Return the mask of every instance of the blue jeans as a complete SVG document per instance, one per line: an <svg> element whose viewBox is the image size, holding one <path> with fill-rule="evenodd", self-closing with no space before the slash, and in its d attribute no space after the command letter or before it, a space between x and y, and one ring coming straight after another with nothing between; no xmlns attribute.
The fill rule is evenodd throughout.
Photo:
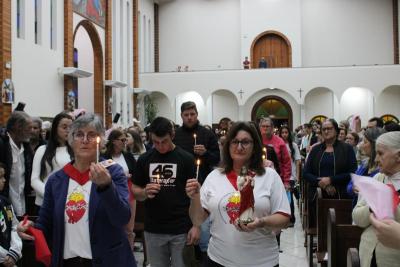
<svg viewBox="0 0 400 267"><path fill-rule="evenodd" d="M144 232L145 236L147 253L151 267L185 267L183 259L183 250L185 246L187 239L187 234L172 235L168 234L159 234Z"/></svg>
<svg viewBox="0 0 400 267"><path fill-rule="evenodd" d="M202 224L201 226L201 230L199 243L199 247L202 253L203 252L207 252L209 240L210 238L210 229L211 225L210 218L209 216Z"/></svg>

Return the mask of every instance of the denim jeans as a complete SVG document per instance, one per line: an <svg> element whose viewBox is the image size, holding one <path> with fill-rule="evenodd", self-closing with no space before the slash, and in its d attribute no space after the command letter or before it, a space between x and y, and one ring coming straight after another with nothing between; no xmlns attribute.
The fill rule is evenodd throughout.
<svg viewBox="0 0 400 267"><path fill-rule="evenodd" d="M145 236L147 253L151 267L185 267L183 259L183 250L185 246L187 238L187 234L172 235L168 234L157 234L153 233L145 232Z"/></svg>
<svg viewBox="0 0 400 267"><path fill-rule="evenodd" d="M199 243L199 247L202 253L203 252L207 252L209 240L210 238L210 230L211 224L209 216L202 224L201 226L201 230Z"/></svg>

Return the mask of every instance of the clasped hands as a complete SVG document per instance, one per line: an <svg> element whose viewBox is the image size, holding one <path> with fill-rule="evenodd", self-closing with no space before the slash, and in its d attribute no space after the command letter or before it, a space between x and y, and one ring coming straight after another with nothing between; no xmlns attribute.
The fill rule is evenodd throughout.
<svg viewBox="0 0 400 267"><path fill-rule="evenodd" d="M318 186L324 190L326 191L329 196L334 196L336 194L336 190L334 186L332 185L331 184L331 178L329 177L321 177L318 183Z"/></svg>

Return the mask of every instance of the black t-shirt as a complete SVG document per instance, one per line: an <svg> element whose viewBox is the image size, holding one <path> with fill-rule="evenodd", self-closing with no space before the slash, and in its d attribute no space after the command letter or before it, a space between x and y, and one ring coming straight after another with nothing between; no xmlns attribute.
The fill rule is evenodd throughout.
<svg viewBox="0 0 400 267"><path fill-rule="evenodd" d="M161 190L154 198L145 200L145 231L162 234L178 234L187 233L192 226L188 211L190 203L190 199L186 196L185 188L187 180L195 177L195 172L194 157L183 149L176 146L175 149L164 154L160 154L156 149L152 149L140 156L137 162L136 169L132 177L132 182L136 185L144 188L148 183L155 182L158 174L160 175Z"/></svg>

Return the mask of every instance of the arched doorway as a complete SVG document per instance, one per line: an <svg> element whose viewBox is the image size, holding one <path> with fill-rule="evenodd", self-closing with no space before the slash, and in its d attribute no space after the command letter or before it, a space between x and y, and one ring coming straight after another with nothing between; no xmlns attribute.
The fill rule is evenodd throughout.
<svg viewBox="0 0 400 267"><path fill-rule="evenodd" d="M281 33L276 31L266 31L257 36L254 40L251 47L251 56L252 68L258 68L258 63L263 56L267 62L268 68L286 68L292 66L292 56L291 45L287 37Z"/></svg>
<svg viewBox="0 0 400 267"><path fill-rule="evenodd" d="M288 125L293 130L293 113L291 108L288 102L282 98L277 96L266 96L257 101L252 110L251 117L253 121L258 122L261 117L270 117L274 122L275 127L279 127L282 125Z"/></svg>
<svg viewBox="0 0 400 267"><path fill-rule="evenodd" d="M76 27L74 31L73 39L75 43L75 37L78 30L81 26L86 30L89 36L93 50L93 62L94 76L93 74L94 83L93 88L94 92L93 96L94 104L94 112L100 116L104 118L104 93L103 86L104 88L103 67L103 50L99 35L94 25L88 20L82 20Z"/></svg>

